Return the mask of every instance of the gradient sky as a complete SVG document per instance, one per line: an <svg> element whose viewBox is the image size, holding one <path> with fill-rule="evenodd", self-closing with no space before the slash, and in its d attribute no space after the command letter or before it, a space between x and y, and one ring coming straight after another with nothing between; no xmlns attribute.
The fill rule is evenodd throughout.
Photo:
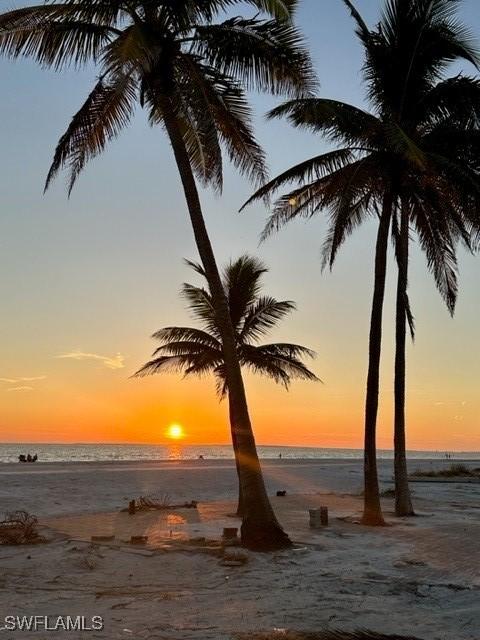
<svg viewBox="0 0 480 640"><path fill-rule="evenodd" d="M167 140L160 128L150 130L140 109L132 127L86 170L68 202L62 177L45 197L41 190L56 141L96 80L94 69L57 74L40 69L31 61L0 61L2 96L0 104L0 244L2 313L0 323L0 440L14 442L165 442L164 430L172 422L183 424L189 443L225 443L229 441L225 403L218 405L212 379L184 381L174 374L139 380L128 378L149 356L155 345L148 335L162 326L191 323L178 292L182 282L194 278L182 263L182 257L197 258L177 172ZM220 263L247 251L259 255L272 269L265 279L265 291L279 298L296 300L299 309L272 334L272 338L299 342L318 351L313 368L325 384L295 382L289 394L271 382L247 375L246 385L258 443L350 447L362 446L364 388L366 371L369 313L372 293L374 225L366 225L343 246L333 273L320 273L320 249L325 229L322 219L293 224L259 247L258 238L267 212L260 204L239 215L236 211L252 191L248 183L228 167L223 198L202 192L206 219ZM480 450L479 258L460 254L460 293L455 318L451 320L418 249L413 250L410 293L417 324L417 341L408 347L408 443L410 449ZM297 19L310 44L323 95L364 105L360 70L362 59L351 19L340 0L302 0ZM326 148L320 139L294 130L285 122L266 123L262 115L277 101L252 95L258 125L256 133L266 149L272 175ZM386 307L378 445L390 449L392 440L394 265L390 264ZM480 25L478 0L464 0L461 15L472 27ZM357 0L356 4L370 24L379 17L379 0ZM0 0L1 9L26 5L25 0Z"/></svg>

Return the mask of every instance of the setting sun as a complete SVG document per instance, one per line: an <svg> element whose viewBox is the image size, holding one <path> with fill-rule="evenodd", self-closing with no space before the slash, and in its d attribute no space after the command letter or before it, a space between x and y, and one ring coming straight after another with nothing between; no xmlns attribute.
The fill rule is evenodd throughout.
<svg viewBox="0 0 480 640"><path fill-rule="evenodd" d="M186 435L182 426L178 424L171 424L168 428L166 432L166 436L171 439L180 439L182 438Z"/></svg>

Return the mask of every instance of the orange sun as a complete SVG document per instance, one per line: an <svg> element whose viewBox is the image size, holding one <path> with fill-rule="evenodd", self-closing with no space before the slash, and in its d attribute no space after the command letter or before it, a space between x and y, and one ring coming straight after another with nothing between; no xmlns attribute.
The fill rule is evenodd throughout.
<svg viewBox="0 0 480 640"><path fill-rule="evenodd" d="M181 439L186 436L183 428L180 424L174 423L169 426L166 431L166 436L170 439L177 440Z"/></svg>

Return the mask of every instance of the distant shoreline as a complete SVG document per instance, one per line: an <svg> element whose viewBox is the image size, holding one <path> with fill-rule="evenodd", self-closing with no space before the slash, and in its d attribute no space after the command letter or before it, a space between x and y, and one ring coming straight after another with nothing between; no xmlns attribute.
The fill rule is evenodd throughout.
<svg viewBox="0 0 480 640"><path fill-rule="evenodd" d="M71 442L44 442L24 441L20 442L8 441L0 441L0 447L12 447L16 446L21 447L33 446L42 447L136 447L140 448L147 447L164 447L179 446L187 448L218 448L231 447L231 442L221 443L191 443L181 440L176 442L166 441L161 443L127 442L83 442L79 441ZM257 447L261 449L294 449L309 450L340 451L363 452L363 447L318 446L294 444L290 445L282 444L259 444L257 441ZM438 448L436 449L412 449L407 452L411 454L430 453L441 454L445 452L456 454L475 454L480 455L480 450L469 450L445 448ZM378 452L394 452L393 448L379 448Z"/></svg>
<svg viewBox="0 0 480 640"><path fill-rule="evenodd" d="M200 459L196 458L172 460L171 459L76 460L60 460L38 461L34 463L21 463L14 461L0 461L0 473L24 473L65 472L101 470L112 471L130 471L136 469L140 470L163 469L205 469L214 467L218 469L234 469L234 458L206 458ZM280 466L296 467L314 465L336 466L357 464L362 465L362 458L345 457L299 458L285 458L260 458L263 467ZM425 457L408 458L409 464L418 466L422 464L442 463L447 466L453 463L470 463L480 465L480 457L459 456L452 459ZM380 457L379 462L386 464L393 462L393 458Z"/></svg>

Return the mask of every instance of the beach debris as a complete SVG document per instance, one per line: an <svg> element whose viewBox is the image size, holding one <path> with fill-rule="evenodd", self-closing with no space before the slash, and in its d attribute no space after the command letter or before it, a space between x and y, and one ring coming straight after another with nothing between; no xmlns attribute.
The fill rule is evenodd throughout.
<svg viewBox="0 0 480 640"><path fill-rule="evenodd" d="M91 538L91 542L109 542L115 540L115 535L92 535Z"/></svg>
<svg viewBox="0 0 480 640"><path fill-rule="evenodd" d="M324 506L320 506L322 507L314 509L309 509L309 519L310 517L309 523L311 528L318 528L328 526L328 507Z"/></svg>
<svg viewBox="0 0 480 640"><path fill-rule="evenodd" d="M286 490L279 490L276 492L276 496L279 497L285 497L287 494Z"/></svg>
<svg viewBox="0 0 480 640"><path fill-rule="evenodd" d="M223 529L222 540L222 546L240 546L240 540L238 534L238 527L226 527Z"/></svg>
<svg viewBox="0 0 480 640"><path fill-rule="evenodd" d="M38 521L37 517L23 510L9 512L4 515L4 519L0 523L0 544L13 545L31 544L45 542L45 538L38 533Z"/></svg>
<svg viewBox="0 0 480 640"><path fill-rule="evenodd" d="M159 494L152 494L145 496L140 496L137 501L138 503L137 508L140 510L146 510L155 509L159 510L166 509L170 508L171 504L170 496L164 492Z"/></svg>
<svg viewBox="0 0 480 640"><path fill-rule="evenodd" d="M136 535L132 535L130 539L130 543L133 544L146 544L148 540L148 536Z"/></svg>
<svg viewBox="0 0 480 640"><path fill-rule="evenodd" d="M94 570L97 566L97 561L93 555L94 554L89 554L87 555L82 557L81 562L81 566L90 570L90 571Z"/></svg>
<svg viewBox="0 0 480 640"><path fill-rule="evenodd" d="M243 566L248 563L250 557L246 554L238 551L230 552L224 552L223 556L220 562L221 565L231 567Z"/></svg>
<svg viewBox="0 0 480 640"><path fill-rule="evenodd" d="M390 498L395 498L395 489L393 488L389 488L380 493L381 497Z"/></svg>
<svg viewBox="0 0 480 640"><path fill-rule="evenodd" d="M158 494L149 494L129 501L128 507L121 510L123 512L128 512L130 515L134 515L137 511L160 510L166 510L186 508L187 509L196 509L198 505L198 502L194 500L187 502L176 504L172 504L169 494L165 493L160 493Z"/></svg>

